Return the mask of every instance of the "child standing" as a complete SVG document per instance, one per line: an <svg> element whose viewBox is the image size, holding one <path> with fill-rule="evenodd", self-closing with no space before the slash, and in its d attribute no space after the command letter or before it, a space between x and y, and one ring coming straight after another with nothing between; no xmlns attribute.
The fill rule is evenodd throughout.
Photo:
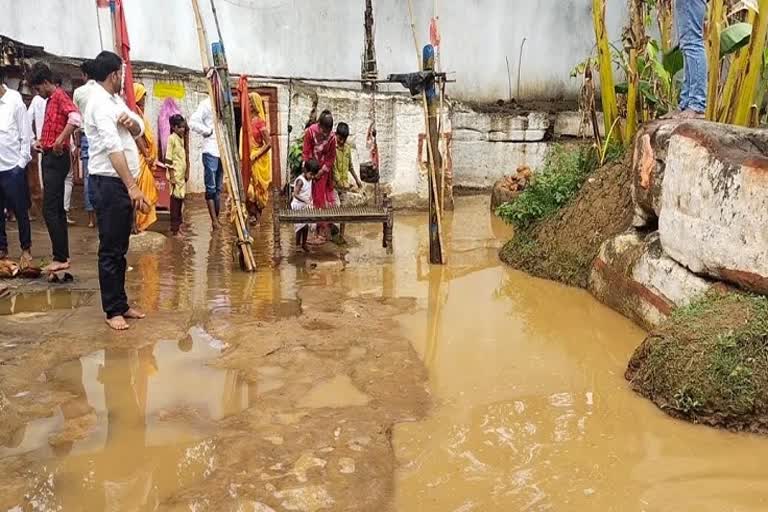
<svg viewBox="0 0 768 512"><path fill-rule="evenodd" d="M187 182L189 178L189 171L187 163L187 154L184 141L187 125L183 116L177 114L172 116L169 121L171 129L166 156L166 160L169 165L168 176L172 188L170 210L171 220L171 234L176 237L180 237L180 231L183 215L183 206Z"/></svg>
<svg viewBox="0 0 768 512"><path fill-rule="evenodd" d="M352 142L348 140L350 135L350 128L347 123L341 122L337 125L335 136L337 141L336 150L336 158L333 169L334 190L336 205L344 206L346 194L351 188L349 177L350 173L353 177L358 189L362 189L362 184L358 176L355 172L352 160L352 153L354 146ZM337 242L342 244L346 243L344 236L345 234L345 224L340 224L340 231Z"/></svg>
<svg viewBox="0 0 768 512"><path fill-rule="evenodd" d="M295 180L291 209L298 210L313 208L312 192L313 182L320 168L320 166L317 160L310 160L304 164L303 173ZM309 229L309 224L298 224L295 226L296 236L296 247L300 246L305 252L309 252L307 244Z"/></svg>

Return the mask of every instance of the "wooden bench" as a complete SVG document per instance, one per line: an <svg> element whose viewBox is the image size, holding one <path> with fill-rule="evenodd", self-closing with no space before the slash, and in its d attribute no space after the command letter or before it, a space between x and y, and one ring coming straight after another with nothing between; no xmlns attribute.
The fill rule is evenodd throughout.
<svg viewBox="0 0 768 512"><path fill-rule="evenodd" d="M381 223L383 227L383 233L382 246L386 249L388 254L392 254L393 242L394 211L390 199L385 196L380 206L346 207L338 207L323 209L314 209L292 210L283 206L275 210L274 218L274 244L276 252L280 250L280 224L305 224L328 223L338 224L355 223Z"/></svg>

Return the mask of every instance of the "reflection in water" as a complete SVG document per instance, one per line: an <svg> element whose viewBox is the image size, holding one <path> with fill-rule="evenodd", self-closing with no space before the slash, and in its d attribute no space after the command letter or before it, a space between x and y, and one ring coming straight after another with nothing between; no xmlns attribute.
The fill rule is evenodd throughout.
<svg viewBox="0 0 768 512"><path fill-rule="evenodd" d="M178 342L157 342L135 350L109 347L105 350L59 366L47 373L46 378L56 390L69 394L72 398L63 403L55 420L26 429L17 447L0 451L0 456L27 453L40 462L33 474L38 475L30 482L29 503L45 503L43 510L75 510L134 511L155 510L162 499L170 496L181 487L192 484L210 474L215 447L203 439L213 430L211 421L241 412L248 404L248 386L235 371L221 371L206 366L205 362L214 358L222 351L216 341L200 329L193 329L188 337Z"/></svg>
<svg viewBox="0 0 768 512"><path fill-rule="evenodd" d="M77 308L91 303L94 293L89 291L72 290L68 288L55 289L54 287L37 292L28 292L16 294L0 299L0 316L11 315L25 313L35 313L56 310L64 310Z"/></svg>

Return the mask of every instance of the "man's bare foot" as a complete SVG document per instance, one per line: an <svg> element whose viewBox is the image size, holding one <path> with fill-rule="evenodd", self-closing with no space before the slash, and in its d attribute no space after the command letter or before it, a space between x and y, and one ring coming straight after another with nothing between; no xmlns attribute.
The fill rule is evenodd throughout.
<svg viewBox="0 0 768 512"><path fill-rule="evenodd" d="M129 308L129 310L125 312L123 316L124 318L129 319L134 319L138 320L146 318L146 314L137 309L133 308Z"/></svg>
<svg viewBox="0 0 768 512"><path fill-rule="evenodd" d="M699 112L689 109L687 109L679 114L678 119L705 119L705 113Z"/></svg>
<svg viewBox="0 0 768 512"><path fill-rule="evenodd" d="M212 223L212 229L215 231L219 230L221 228L221 224L218 220Z"/></svg>
<svg viewBox="0 0 768 512"><path fill-rule="evenodd" d="M678 109L676 109L667 113L660 117L660 119L665 120L669 120L679 118L680 114L681 115L682 111Z"/></svg>
<svg viewBox="0 0 768 512"><path fill-rule="evenodd" d="M21 270L27 269L32 266L33 261L31 253L28 251L23 251L19 261L19 266Z"/></svg>
<svg viewBox="0 0 768 512"><path fill-rule="evenodd" d="M44 271L49 273L53 273L70 269L70 262L60 262L54 261L54 262L45 267Z"/></svg>
<svg viewBox="0 0 768 512"><path fill-rule="evenodd" d="M123 331L129 329L130 325L128 324L123 316L114 316L116 317L109 318L105 320L108 326L114 330L119 331Z"/></svg>
<svg viewBox="0 0 768 512"><path fill-rule="evenodd" d="M309 253L310 251L310 250L306 242L300 246L305 253Z"/></svg>
<svg viewBox="0 0 768 512"><path fill-rule="evenodd" d="M92 229L96 226L95 225L93 221L89 221L88 226L88 228Z"/></svg>

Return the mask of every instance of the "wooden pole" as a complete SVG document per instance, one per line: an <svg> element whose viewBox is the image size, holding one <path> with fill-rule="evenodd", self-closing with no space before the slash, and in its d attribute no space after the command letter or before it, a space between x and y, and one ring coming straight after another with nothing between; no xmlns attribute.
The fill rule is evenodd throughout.
<svg viewBox="0 0 768 512"><path fill-rule="evenodd" d="M426 89L422 94L422 100L425 122L425 129L428 159L429 217L430 263L435 264L445 264L445 255L442 228L442 215L439 200L436 172L436 153L432 133L436 128L436 117L434 111L436 105L432 107L433 111L431 114ZM425 70L427 64L419 49L414 20L412 0L408 0L408 7L412 32L419 69ZM433 58L430 66L434 66Z"/></svg>
<svg viewBox="0 0 768 512"><path fill-rule="evenodd" d="M247 271L252 272L256 270L255 260L252 251L252 240L248 232L247 223L244 214L238 191L233 190L236 182L228 148L224 140L224 127L218 115L217 108L212 104L212 111L214 118L214 132L222 155L222 165L226 174L225 185L227 192L233 203L233 223L236 229L244 266ZM191 0L197 26L198 40L201 56L201 63L206 76L210 69L210 61L208 55L208 49L207 38L199 6L198 0ZM211 80L206 80L209 96L213 103L214 92Z"/></svg>

